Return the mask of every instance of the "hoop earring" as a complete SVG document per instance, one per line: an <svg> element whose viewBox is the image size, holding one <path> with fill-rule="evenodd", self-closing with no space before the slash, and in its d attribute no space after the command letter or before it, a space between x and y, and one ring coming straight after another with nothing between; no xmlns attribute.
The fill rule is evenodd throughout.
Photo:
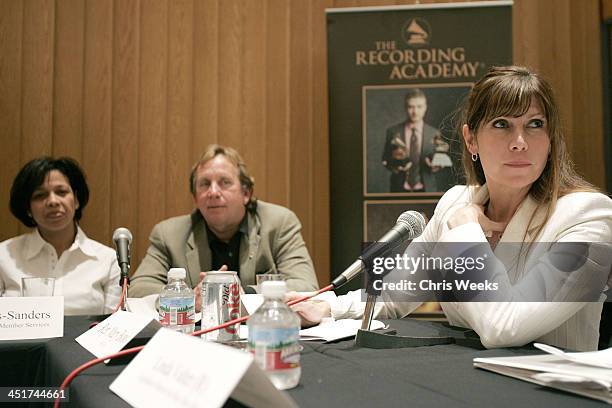
<svg viewBox="0 0 612 408"><path fill-rule="evenodd" d="M479 154L475 153L471 155L471 158L473 162L476 162L478 159L478 155Z"/></svg>

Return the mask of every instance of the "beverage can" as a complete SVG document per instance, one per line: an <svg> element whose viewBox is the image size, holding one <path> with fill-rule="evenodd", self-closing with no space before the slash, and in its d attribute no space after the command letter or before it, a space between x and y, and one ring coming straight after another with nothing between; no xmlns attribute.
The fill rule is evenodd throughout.
<svg viewBox="0 0 612 408"><path fill-rule="evenodd" d="M201 321L202 329L205 329L217 326L240 317L240 282L236 271L212 271L206 273L205 277L202 283L201 293L202 297L202 319ZM205 340L222 342L238 340L240 337L239 332L240 324L238 323L222 329L203 334L202 337Z"/></svg>

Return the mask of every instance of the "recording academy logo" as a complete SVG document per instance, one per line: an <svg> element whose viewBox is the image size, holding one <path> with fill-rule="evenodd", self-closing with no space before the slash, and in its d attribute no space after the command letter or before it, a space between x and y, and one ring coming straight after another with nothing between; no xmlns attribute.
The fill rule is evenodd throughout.
<svg viewBox="0 0 612 408"><path fill-rule="evenodd" d="M355 66L370 67L388 67L388 79L395 80L445 79L472 80L478 76L479 72L487 68L484 62L470 59L466 47L456 44L455 40L444 40L444 35L436 37L436 46L432 46L432 30L429 22L422 18L415 17L399 22L393 30L394 38L374 38L371 46L355 50L354 59ZM446 41L453 44L442 44Z"/></svg>
<svg viewBox="0 0 612 408"><path fill-rule="evenodd" d="M430 43L431 33L431 28L428 22L421 18L414 18L407 21L402 30L402 37L409 46L416 47L428 45Z"/></svg>

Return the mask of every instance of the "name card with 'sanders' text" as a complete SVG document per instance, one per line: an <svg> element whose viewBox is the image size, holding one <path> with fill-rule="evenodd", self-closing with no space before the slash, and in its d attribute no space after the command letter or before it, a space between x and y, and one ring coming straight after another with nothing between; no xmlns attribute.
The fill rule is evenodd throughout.
<svg viewBox="0 0 612 408"><path fill-rule="evenodd" d="M0 340L18 340L62 337L64 329L64 300L63 296L56 296L52 297L0 297Z"/></svg>

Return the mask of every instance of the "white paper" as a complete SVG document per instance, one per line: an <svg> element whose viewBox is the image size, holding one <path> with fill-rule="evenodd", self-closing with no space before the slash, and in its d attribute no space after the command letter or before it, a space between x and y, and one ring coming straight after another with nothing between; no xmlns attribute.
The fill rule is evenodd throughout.
<svg viewBox="0 0 612 408"><path fill-rule="evenodd" d="M263 303L264 299L263 295L259 294L241 294L241 300L245 309L249 315L253 314L257 309ZM328 291L317 295L308 300L313 301L324 301L333 302L336 298L336 294L332 291ZM304 296L314 293L312 292L297 292L300 296Z"/></svg>
<svg viewBox="0 0 612 408"><path fill-rule="evenodd" d="M0 340L17 340L62 337L64 326L64 296L55 296L53 297L0 297Z"/></svg>
<svg viewBox="0 0 612 408"><path fill-rule="evenodd" d="M324 321L318 325L310 328L301 330L300 335L302 340L323 340L328 342L348 338L355 336L360 328L361 328L362 320L346 319L335 320L331 319ZM370 330L376 330L384 328L385 324L382 322L377 320L372 320Z"/></svg>
<svg viewBox="0 0 612 408"><path fill-rule="evenodd" d="M143 329L152 321L152 317L145 314L138 314L119 310L103 321L79 336L75 340L88 351L98 358L113 354L121 350Z"/></svg>
<svg viewBox="0 0 612 408"><path fill-rule="evenodd" d="M264 299L263 295L259 294L241 294L241 301L248 314L249 315L253 314L259 307L263 303Z"/></svg>
<svg viewBox="0 0 612 408"><path fill-rule="evenodd" d="M211 342L206 342L199 339L166 329L161 329L113 382L108 388L135 408L146 408L154 406L194 408L198 407L211 408L221 407L233 391L235 398L249 406L257 407L291 407L296 406L290 397L276 389L254 362L251 354Z"/></svg>
<svg viewBox="0 0 612 408"><path fill-rule="evenodd" d="M476 358L473 360L476 367L480 363L489 364L507 367L511 367L535 371L579 376L588 379L600 380L612 382L612 370L604 368L594 367L585 365L567 360L560 357L548 354L542 355L521 356L509 357L487 358Z"/></svg>
<svg viewBox="0 0 612 408"><path fill-rule="evenodd" d="M157 320L159 319L159 314L156 306L159 296L158 294L154 294L139 298L127 298L127 310L133 313L145 315Z"/></svg>
<svg viewBox="0 0 612 408"><path fill-rule="evenodd" d="M354 337L361 326L362 320L347 319L335 320L331 319L326 319L318 325L307 329L300 330L300 340L307 341L325 341L329 342L347 338ZM240 325L240 339L248 339L248 325ZM371 330L377 330L385 327L385 323L375 320L373 320L371 324Z"/></svg>
<svg viewBox="0 0 612 408"><path fill-rule="evenodd" d="M572 375L552 373L539 373L533 375L532 378L542 382L549 386L563 386L596 390L609 390L612 386L608 381L589 379L583 377Z"/></svg>
<svg viewBox="0 0 612 408"><path fill-rule="evenodd" d="M612 369L589 366L570 361L562 357L549 354L539 355L491 358L474 358L474 366L518 379L596 399L612 404L612 396L607 385L612 384Z"/></svg>
<svg viewBox="0 0 612 408"><path fill-rule="evenodd" d="M534 343L534 346L546 352L571 361L586 365L605 368L612 369L612 347L604 350L589 352L571 352L567 353L555 347L549 345L538 343Z"/></svg>

